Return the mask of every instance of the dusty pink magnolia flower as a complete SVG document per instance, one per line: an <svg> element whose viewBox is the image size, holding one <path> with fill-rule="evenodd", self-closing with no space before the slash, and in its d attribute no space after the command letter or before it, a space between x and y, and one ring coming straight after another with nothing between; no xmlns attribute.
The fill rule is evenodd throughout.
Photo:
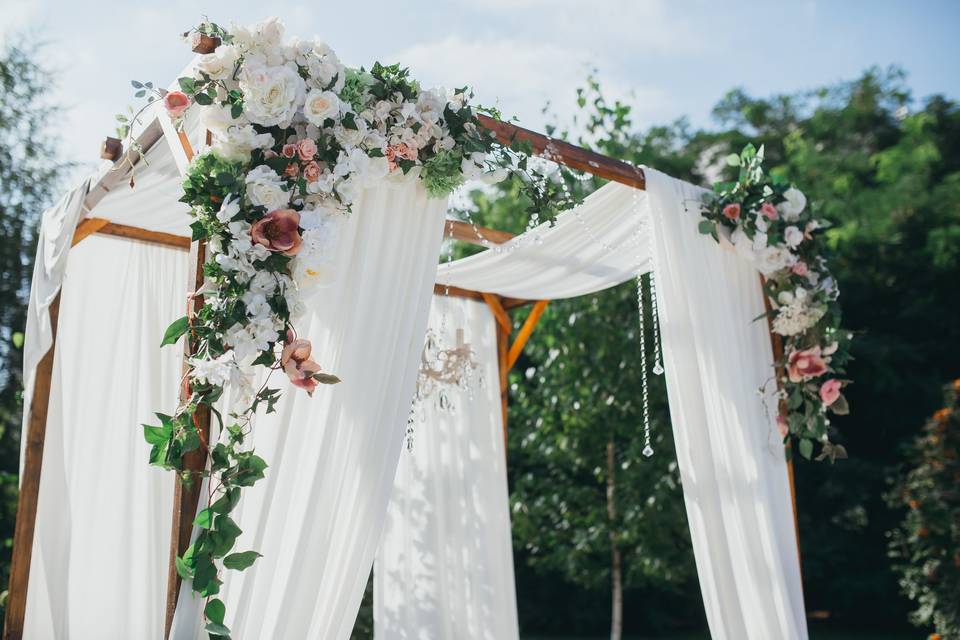
<svg viewBox="0 0 960 640"><path fill-rule="evenodd" d="M791 271L795 274L802 277L806 276L808 272L808 267L806 263L802 261L798 261L791 266Z"/></svg>
<svg viewBox="0 0 960 640"><path fill-rule="evenodd" d="M318 181L322 173L322 169L316 161L312 161L303 166L303 175L307 182L312 183Z"/></svg>
<svg viewBox="0 0 960 640"><path fill-rule="evenodd" d="M842 385L841 381L836 379L830 379L823 383L819 391L820 398L825 406L830 406L840 397Z"/></svg>
<svg viewBox="0 0 960 640"><path fill-rule="evenodd" d="M778 216L775 206L770 203L764 203L760 209L761 214L768 218L770 220L776 220Z"/></svg>
<svg viewBox="0 0 960 640"><path fill-rule="evenodd" d="M739 219L741 212L741 205L737 203L733 203L725 206L722 211L722 215L732 221L735 221Z"/></svg>
<svg viewBox="0 0 960 640"><path fill-rule="evenodd" d="M267 149L263 153L264 158L269 159L275 158L280 156L275 151Z"/></svg>
<svg viewBox="0 0 960 640"><path fill-rule="evenodd" d="M298 145L295 143L286 143L282 148L281 153L282 157L291 158L295 157L298 153Z"/></svg>
<svg viewBox="0 0 960 640"><path fill-rule="evenodd" d="M281 366L294 386L305 389L311 397L319 382L313 376L321 371L319 364L310 359L313 344L308 340L299 338L293 339L292 332L288 332L288 341L281 354Z"/></svg>
<svg viewBox="0 0 960 640"><path fill-rule="evenodd" d="M253 241L264 246L271 251L280 252L288 256L293 256L301 250L302 239L299 233L300 214L296 211L291 209L278 209L270 212L263 218L254 223L251 228L251 234Z"/></svg>
<svg viewBox="0 0 960 640"><path fill-rule="evenodd" d="M284 176L291 178L295 178L299 175L300 171L300 165L296 162L292 162L287 165L284 171Z"/></svg>
<svg viewBox="0 0 960 640"><path fill-rule="evenodd" d="M789 432L789 428L788 423L786 419L783 415L778 415L776 419L777 424L781 437L786 437Z"/></svg>
<svg viewBox="0 0 960 640"><path fill-rule="evenodd" d="M793 351L789 356L788 361L788 375L791 382L797 383L817 377L824 374L827 370L827 365L821 356L821 348L818 346L810 349Z"/></svg>
<svg viewBox="0 0 960 640"><path fill-rule="evenodd" d="M306 138L301 140L297 143L297 147L299 156L302 161L307 162L311 161L317 152L317 147L315 142L312 139Z"/></svg>
<svg viewBox="0 0 960 640"><path fill-rule="evenodd" d="M397 144L388 146L385 154L387 158L389 169L391 172L399 168L398 159L403 159L413 161L417 160L417 151L405 143L399 143Z"/></svg>
<svg viewBox="0 0 960 640"><path fill-rule="evenodd" d="M186 110L190 103L190 99L186 94L180 91L173 91L168 93L163 97L164 105L170 117L174 118L178 117Z"/></svg>

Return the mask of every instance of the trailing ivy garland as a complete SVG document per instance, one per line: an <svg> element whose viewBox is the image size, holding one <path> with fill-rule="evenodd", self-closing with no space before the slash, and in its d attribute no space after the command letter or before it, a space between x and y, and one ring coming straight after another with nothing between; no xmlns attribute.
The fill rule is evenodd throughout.
<svg viewBox="0 0 960 640"><path fill-rule="evenodd" d="M241 490L263 478L267 463L245 445L258 411L272 412L281 392L268 386L271 374L280 369L294 385L312 394L318 385L340 381L311 358L312 343L296 335L295 322L304 309L303 299L334 279L332 256L340 222L364 189L384 181L420 180L431 197L444 197L468 179L496 181L509 176L521 180L533 210L547 219L554 211L570 206L561 179L548 180L527 165L528 145L503 146L480 124L466 88L447 93L422 89L403 67L376 64L368 71L344 67L330 48L318 41L283 42L283 25L274 18L250 27L232 25L228 30L207 21L188 33L186 39L219 38L217 50L201 56L193 74L179 79L180 91L160 92L150 83L133 82L139 97L150 91L150 101L162 97L167 113L179 124L190 105L198 105L213 142L208 151L194 158L187 173L182 201L191 207L193 240L205 242L203 305L193 316L180 318L168 328L161 344L170 345L186 335L192 354L187 381L190 394L173 415L157 414L159 425L143 425L152 464L176 471L185 484L208 478L210 501L194 519L200 535L175 565L178 572L205 601L206 630L211 636L226 637L225 607L219 595L222 569L245 570L260 556L256 551L233 551L241 531L230 515L240 500ZM209 454L209 469L198 473L185 470L184 455L201 447ZM201 406L217 419L208 443L196 423ZM233 411L225 416L215 407L229 387Z"/></svg>
<svg viewBox="0 0 960 640"><path fill-rule="evenodd" d="M762 169L763 152L748 144L740 154L727 157L728 164L740 167L737 181L717 183L711 193L705 194L699 231L719 241L721 229L741 257L755 265L764 277L764 290L771 307L767 314L772 330L783 338L785 356L774 364L784 373L780 378L781 388L775 391L781 406L777 419L784 442L795 439L800 453L808 459L813 455L815 443L822 445L817 460L847 457L845 448L829 441L829 414L845 415L850 410L841 389L851 382L844 377L852 334L842 328L837 284L828 269L823 231L828 225L807 208L805 195L780 176L768 176Z"/></svg>

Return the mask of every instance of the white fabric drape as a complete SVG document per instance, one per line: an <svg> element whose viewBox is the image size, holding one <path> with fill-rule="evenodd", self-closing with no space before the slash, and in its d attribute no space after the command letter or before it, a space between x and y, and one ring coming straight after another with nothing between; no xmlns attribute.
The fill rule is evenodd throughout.
<svg viewBox="0 0 960 640"><path fill-rule="evenodd" d="M770 339L766 322L754 320L765 311L756 270L697 231L698 207L684 211L684 202L699 202L702 190L647 168L647 185L656 246L655 257L664 363L672 425L700 584L712 637L717 640L805 639L807 634L790 495L783 448L775 424L776 406L765 406L756 392L773 376Z"/></svg>
<svg viewBox="0 0 960 640"><path fill-rule="evenodd" d="M273 381L285 390L275 413L258 417L252 439L256 450L269 464L265 479L245 492L234 518L244 532L237 542L237 550L255 549L264 555L246 572L225 571L222 593L235 639L286 638L345 640L350 636L382 531L413 394L432 293L433 277L442 238L446 199L428 199L422 185L415 183L374 187L363 194L343 228L337 250L337 280L308 302L311 311L297 324L299 332L314 342L313 358L343 380L339 385L319 388L312 398L277 378ZM207 637L198 628L199 602L185 585L176 617L176 639Z"/></svg>
<svg viewBox="0 0 960 640"><path fill-rule="evenodd" d="M173 482L171 475L147 465L150 448L144 440L140 423L155 423L154 411L172 411L176 398L183 350L158 345L166 325L184 312L186 301L186 256L185 252L112 237L91 236L71 250L62 295L25 622L24 638L126 639L162 637ZM73 227L64 232L69 243Z"/></svg>
<svg viewBox="0 0 960 640"><path fill-rule="evenodd" d="M455 638L459 640L517 640L518 628L502 416L498 382L496 327L493 315L485 304L460 298L434 297L429 324L448 348L456 343L455 329L465 329L464 340L472 346L483 386L471 392L452 387L446 390L455 412L438 410L436 393L424 399L414 419L413 449L401 454L384 532L374 569L374 635L377 640L405 640L417 638Z"/></svg>
<svg viewBox="0 0 960 640"><path fill-rule="evenodd" d="M649 244L640 227L641 212L648 196L643 192L617 183L610 183L588 196L578 208L559 214L554 227L545 223L503 245L500 251L490 250L438 267L437 282L472 290L496 293L505 296L529 299L561 299L592 293L631 279L640 270L649 271Z"/></svg>

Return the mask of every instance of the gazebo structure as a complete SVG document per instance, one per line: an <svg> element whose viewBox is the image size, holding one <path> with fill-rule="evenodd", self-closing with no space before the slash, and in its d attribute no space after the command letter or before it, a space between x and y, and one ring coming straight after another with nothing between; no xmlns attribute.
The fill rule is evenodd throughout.
<svg viewBox="0 0 960 640"><path fill-rule="evenodd" d="M72 380L58 373L61 285L81 291L91 287L108 293L115 284L109 281L86 282L72 279L66 258L71 249L93 237L115 237L134 243L138 251L157 246L184 264L191 311L201 305L205 246L183 233L185 208L177 203L182 176L197 150L210 142L207 134L188 112L184 129L178 132L160 108L152 110L130 148L120 149L116 140L108 139L101 155L112 162L45 215L38 254L24 371L27 384L20 502L18 508L4 639L24 638L27 616L55 606L57 571L42 577L59 558L48 550L57 545L37 535L39 528L56 526L39 518L46 500L65 500L49 485L48 423L57 420L57 443L74 417L51 409L51 398L59 393L57 385L70 385ZM712 500L701 484L716 481L721 501L755 494L757 484L773 480L777 488L752 518L777 520L762 544L775 546L753 550L764 557L756 567L768 566L774 593L759 607L770 609L769 617L782 622L756 629L777 629L787 637L805 637L796 545L795 504L789 530L784 532L782 514L791 510L775 497L792 496L792 469L780 453L771 454L752 477L742 476L721 465L699 477L694 457L681 453L681 467L688 504ZM740 622L729 621L723 592L744 576L736 562L749 556L752 541L747 518L735 523L721 505L709 506L691 524L707 611L715 637L761 637L735 635L755 613L742 613ZM501 418L506 435L508 376L548 304L548 298L506 295L501 288L486 290L461 286L440 268L433 293L486 303L495 321ZM643 192L654 180L661 189L665 179L631 165L511 124L481 115L481 123L506 145L518 139L530 143L535 154L620 185L614 194L625 209L630 191ZM188 487L178 482L173 490L166 586L165 633L170 636L178 604L184 602L174 561L189 547L202 487L198 482ZM486 246L518 242L511 234L447 218L443 223L443 237ZM753 282L753 291L743 291L743 279L729 286L741 288L737 294L756 303L763 297L757 272L727 264L737 258L703 238L702 252ZM728 530L722 546L734 550L720 561L705 532L725 522ZM778 335L770 333L769 352L756 355L769 365L770 354L781 357ZM205 448L192 453L191 468L201 470L208 464ZM514 333L513 310L533 305L521 327ZM726 398L720 410L738 416L743 400ZM111 390L103 389L98 397L87 397L89 403L111 403ZM741 426L746 431L768 428L749 421L762 422L757 412ZM27 601L36 580L43 579L44 596ZM52 619L49 628L62 633L71 625L62 619ZM652 194L651 211L666 201L664 192ZM45 549L42 568L32 561L38 549ZM677 338L665 321L663 342ZM96 466L118 464L115 458L93 460ZM768 587L762 580L748 589L759 594ZM69 447L58 444L57 456L72 456ZM783 553L784 547L792 549L793 567ZM566 264L560 270L583 271L583 267ZM608 287L616 276L591 274L594 279L608 278ZM699 446L681 438L677 447ZM624 273L636 275L638 266L631 264ZM766 433L754 434L756 442L768 440ZM200 426L209 435L210 416ZM511 261L513 254L503 254L498 260ZM119 278L125 265L113 266ZM109 425L116 429L129 429L133 425ZM660 254L661 263L676 257ZM85 514L72 514L76 524ZM778 480L771 474L786 470ZM761 456L760 445L751 455Z"/></svg>

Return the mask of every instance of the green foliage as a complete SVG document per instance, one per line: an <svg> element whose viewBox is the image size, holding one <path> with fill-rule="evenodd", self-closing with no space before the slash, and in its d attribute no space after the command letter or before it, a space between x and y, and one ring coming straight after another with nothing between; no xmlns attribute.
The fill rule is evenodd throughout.
<svg viewBox="0 0 960 640"><path fill-rule="evenodd" d="M901 524L891 532L890 551L903 593L915 603L916 608L911 614L911 620L918 626L934 629L945 640L960 638L960 507L960 389L959 378L945 388L945 407L937 411L908 449L909 464L905 466L894 490L887 495L892 507L904 509L905 513Z"/></svg>

